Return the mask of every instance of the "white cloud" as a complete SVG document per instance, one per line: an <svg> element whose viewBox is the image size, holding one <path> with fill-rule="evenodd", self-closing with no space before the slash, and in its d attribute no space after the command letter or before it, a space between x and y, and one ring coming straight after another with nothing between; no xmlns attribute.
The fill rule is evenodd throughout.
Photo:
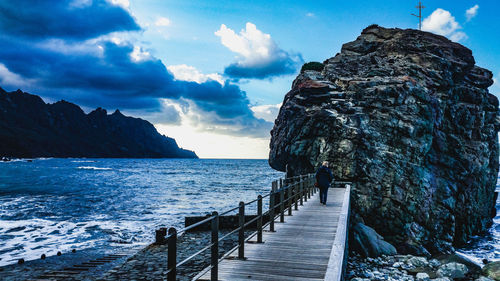
<svg viewBox="0 0 500 281"><path fill-rule="evenodd" d="M133 50L130 54L131 59L135 62L138 62L147 60L151 59L151 56L149 52L145 51L140 47L138 46L134 46Z"/></svg>
<svg viewBox="0 0 500 281"><path fill-rule="evenodd" d="M460 31L456 32L455 32L449 36L450 40L457 42L458 42L463 39L467 39L467 35L463 32Z"/></svg>
<svg viewBox="0 0 500 281"><path fill-rule="evenodd" d="M227 130L232 130L239 129L228 125L216 125L205 122L207 118L210 119L210 113L206 112L199 112L189 107L184 107L176 101L167 101L164 105L174 106L179 114L181 120L179 124L174 124L156 123L154 127L161 133L174 138L181 147L187 149L194 150L200 158L205 158L262 159L266 159L269 154L269 138L257 138L227 134Z"/></svg>
<svg viewBox="0 0 500 281"><path fill-rule="evenodd" d="M169 19L165 17L160 17L156 20L155 25L158 26L170 26L171 24L171 23L170 19Z"/></svg>
<svg viewBox="0 0 500 281"><path fill-rule="evenodd" d="M269 34L266 34L257 29L253 23L248 22L246 25L246 29L241 30L239 35L232 30L226 27L226 25L222 24L219 30L215 32L215 35L219 36L221 40L221 43L232 51L238 54L243 58L243 62L250 65L264 63L271 60L271 55L276 51L277 47Z"/></svg>
<svg viewBox="0 0 500 281"><path fill-rule="evenodd" d="M200 158L247 158L266 159L269 154L269 138L260 138L256 137L240 136L232 134L227 134L228 131L242 129L230 124L224 125L220 124L218 125L210 123L210 119L214 116L209 112L204 112L193 108L192 102L182 99L178 100L162 99L163 108L161 114L165 114L169 111L172 111L172 122L166 123L162 121L165 118L152 118L148 115L148 120L152 120L155 124L156 129L161 133L174 138L181 147L187 149L194 150ZM175 115L178 114L178 120Z"/></svg>
<svg viewBox="0 0 500 281"><path fill-rule="evenodd" d="M253 112L256 118L260 118L265 120L269 122L274 122L279 112L279 110L282 104L280 102L279 104L269 105L262 105L250 107Z"/></svg>
<svg viewBox="0 0 500 281"><path fill-rule="evenodd" d="M213 110L213 106L217 106L217 104L212 104L212 106L206 106L206 103L211 103L212 98L207 97L207 100L201 106L191 100L183 98L173 100L171 99L162 105L168 104L176 104L177 111L182 121L181 124L194 128L196 131L224 135L234 137L246 137L254 139L269 139L269 132L272 128L272 123L255 117L252 112L243 115L235 116L221 116ZM158 119L159 123L163 124L162 120ZM250 119L248 114L252 114Z"/></svg>
<svg viewBox="0 0 500 281"><path fill-rule="evenodd" d="M32 81L28 79L26 79L19 75L10 71L4 64L0 63L0 85L3 86L7 85L10 86L19 88L28 86Z"/></svg>
<svg viewBox="0 0 500 281"><path fill-rule="evenodd" d="M33 43L36 47L68 55L83 54L92 54L96 56L101 56L104 51L100 45L102 41L96 40L89 40L82 42L70 42L65 40L59 39L48 39L42 41Z"/></svg>
<svg viewBox="0 0 500 281"><path fill-rule="evenodd" d="M305 14L307 15L305 16L310 17L315 17L315 14L311 12L309 12Z"/></svg>
<svg viewBox="0 0 500 281"><path fill-rule="evenodd" d="M441 35L446 36L454 41L459 41L463 39L467 38L467 36L464 32L460 31L461 27L449 11L438 8L431 15L424 19L422 26L422 30L432 32Z"/></svg>
<svg viewBox="0 0 500 281"><path fill-rule="evenodd" d="M107 0L114 5L120 6L124 8L128 8L130 5L130 4L129 0Z"/></svg>
<svg viewBox="0 0 500 281"><path fill-rule="evenodd" d="M472 7L466 10L466 13L467 21L469 21L477 15L479 7L479 4L478 6L477 4Z"/></svg>
<svg viewBox="0 0 500 281"><path fill-rule="evenodd" d="M216 73L204 74L202 73L194 67L183 64L179 65L171 65L166 68L173 74L175 79L178 80L190 81L198 83L203 83L209 80L217 81L222 85L224 85L224 79L220 74Z"/></svg>
<svg viewBox="0 0 500 281"><path fill-rule="evenodd" d="M237 62L226 68L225 73L231 76L235 76L251 78L264 78L272 76L276 76L293 73L295 70L295 65L303 61L300 55L292 55L279 48L270 35L258 30L255 24L248 22L245 27L237 35L235 31L222 24L219 30L215 32L216 36L220 37L221 43L230 50L237 54Z"/></svg>

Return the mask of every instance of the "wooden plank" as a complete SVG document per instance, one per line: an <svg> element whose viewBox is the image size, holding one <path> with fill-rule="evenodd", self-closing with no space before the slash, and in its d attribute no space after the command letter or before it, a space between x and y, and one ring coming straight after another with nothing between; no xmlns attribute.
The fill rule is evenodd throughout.
<svg viewBox="0 0 500 281"><path fill-rule="evenodd" d="M291 216L285 216L285 223L279 223L279 213L277 212L278 217L275 221L275 232L264 232L262 238L264 243L255 243L256 238L252 238L253 243L245 243L245 260L238 260L236 251L219 264L219 280L259 280L266 281L274 280L278 281L285 280L302 280L306 281L313 280L323 280L329 265L333 246L336 239L345 239L345 236L336 238L339 227L339 218L343 213L343 208L345 189L330 189L329 195L330 202L325 206L319 204L319 192L313 196ZM210 273L206 272L199 280L210 280Z"/></svg>
<svg viewBox="0 0 500 281"><path fill-rule="evenodd" d="M290 277L286 276L274 275L262 274L255 272L250 275L246 275L237 273L225 273L227 272L219 274L219 281L247 281L251 280L268 281L288 281L292 280L296 281L320 281L324 279L320 278L316 279L312 278L307 278L295 277L292 279ZM207 281L211 279L206 279L205 276L199 279L200 280Z"/></svg>
<svg viewBox="0 0 500 281"><path fill-rule="evenodd" d="M326 267L326 265L318 264L314 264L295 261L273 261L253 259L248 259L243 261L237 260L229 260L225 262L223 266L221 265L220 269L223 270L227 268L233 268L236 266L240 268L249 268L251 269L258 268L261 270L277 269L279 270L284 269L288 270L295 269L307 270L316 271L323 271Z"/></svg>
<svg viewBox="0 0 500 281"><path fill-rule="evenodd" d="M325 272L326 268L322 270L293 269L281 268L260 268L250 267L246 268L240 265L230 268L224 268L219 270L219 276L223 276L225 274L230 274L232 275L237 274L242 277L253 278L256 274L260 275L273 276L277 276L288 277L288 280L296 280L296 278L307 278L320 279L324 277ZM260 280L259 278L255 280Z"/></svg>

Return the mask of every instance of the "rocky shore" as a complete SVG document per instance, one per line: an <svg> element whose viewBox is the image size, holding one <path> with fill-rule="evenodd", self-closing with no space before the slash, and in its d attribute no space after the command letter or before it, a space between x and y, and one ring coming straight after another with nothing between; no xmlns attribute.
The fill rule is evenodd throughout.
<svg viewBox="0 0 500 281"><path fill-rule="evenodd" d="M434 258L430 258L408 255L381 256L376 258L364 258L352 251L349 256L347 267L346 280L357 281L380 281L384 280L393 281L450 281L454 280L467 281L490 281L499 280L494 277L499 277L497 272L490 271L483 269L479 266L455 254L449 255L444 255Z"/></svg>
<svg viewBox="0 0 500 281"><path fill-rule="evenodd" d="M168 246L152 244L130 257L122 264L112 269L105 273L96 280L103 281L108 281L121 280L125 277L129 280L165 280L167 276L167 260ZM177 262L181 261L210 244L211 234L210 232L203 231L199 232L187 233L179 237L177 247L178 251ZM194 258L177 269L177 280L184 281L190 280L205 268L210 265L210 250L207 250ZM238 232L228 236L225 241L220 242L219 247L219 258L237 245L238 237ZM231 231L220 230L219 235L219 239ZM250 231L245 233L245 238L253 232Z"/></svg>
<svg viewBox="0 0 500 281"><path fill-rule="evenodd" d="M94 250L84 250L73 253L64 254L60 257L55 256L42 260L27 261L23 264L14 264L0 268L0 281L19 281L39 279L48 275L53 276L60 275L60 277L54 277L49 280L82 281L96 280L103 281L126 280L166 280L168 246L152 244L135 253L120 252L125 256L109 263L98 264L87 270L81 271L76 274L69 269L79 265L91 262L104 255ZM210 244L211 233L206 231L187 233L178 237L177 250L177 262L181 261ZM201 254L177 269L177 280L190 280L210 264L210 249ZM219 244L219 258L237 245L238 234L234 233ZM222 229L219 233L219 238L230 232ZM249 236L253 231L247 231L245 237Z"/></svg>

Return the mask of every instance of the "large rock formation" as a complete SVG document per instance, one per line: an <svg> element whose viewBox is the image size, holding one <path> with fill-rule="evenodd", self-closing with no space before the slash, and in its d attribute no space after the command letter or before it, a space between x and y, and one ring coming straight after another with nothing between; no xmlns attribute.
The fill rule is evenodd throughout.
<svg viewBox="0 0 500 281"><path fill-rule="evenodd" d="M398 248L399 252L422 254L451 251L454 246L460 246L471 236L486 230L494 213L494 193L499 164L498 132L499 128L498 99L486 90L492 83L492 72L476 66L470 50L441 36L415 30L387 29L374 25L365 29L355 41L343 45L341 53L325 61L323 71L304 71L294 80L291 92L287 93L271 134L269 165L278 170L285 171L287 165L291 175L312 172L324 159L331 162L335 178L353 182L352 206L354 222L364 221Z"/></svg>
<svg viewBox="0 0 500 281"><path fill-rule="evenodd" d="M53 104L46 104L40 97L19 91L7 93L0 87L0 156L28 158L37 157L96 157L151 158L197 158L196 154L192 151L180 149L175 140L159 134L152 124L144 120L125 116L117 110L109 116L105 109L99 108L86 115L78 105L64 101L60 101Z"/></svg>

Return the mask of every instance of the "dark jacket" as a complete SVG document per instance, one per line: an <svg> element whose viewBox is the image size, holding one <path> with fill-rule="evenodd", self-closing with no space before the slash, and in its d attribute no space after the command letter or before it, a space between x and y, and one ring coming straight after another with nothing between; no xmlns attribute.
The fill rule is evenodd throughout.
<svg viewBox="0 0 500 281"><path fill-rule="evenodd" d="M333 175L331 171L328 167L324 166L322 166L317 170L316 175L316 181L318 184L320 188L328 188L330 184L330 183L333 179Z"/></svg>

